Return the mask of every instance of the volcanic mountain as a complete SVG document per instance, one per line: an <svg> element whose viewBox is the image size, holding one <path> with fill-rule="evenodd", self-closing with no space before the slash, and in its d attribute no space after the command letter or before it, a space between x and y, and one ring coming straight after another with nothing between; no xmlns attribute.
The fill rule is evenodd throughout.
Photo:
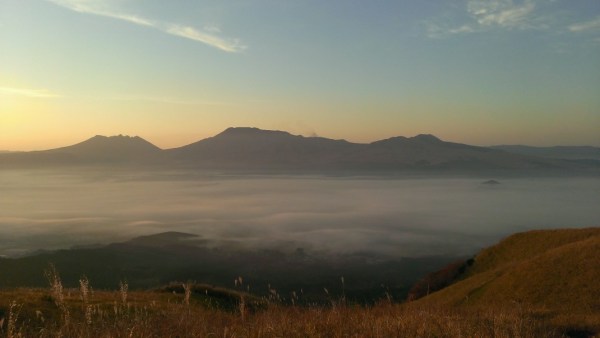
<svg viewBox="0 0 600 338"><path fill-rule="evenodd" d="M0 167L23 167L58 166L87 165L131 164L156 162L162 150L149 142L137 136L133 137L120 135L108 137L97 135L87 140L77 144L65 147L42 151L22 152L1 154L0 161Z"/></svg>
<svg viewBox="0 0 600 338"><path fill-rule="evenodd" d="M410 138L402 137L395 137L367 144L353 143L343 140L336 140L319 137L306 137L294 135L281 131L262 130L255 128L229 128L220 134L180 148L166 150L169 160L180 165L190 166L198 168L250 170L348 170L352 171L427 170L464 170L469 171L486 169L511 170L519 169L524 170L558 168L568 168L573 165L566 162L508 153L504 151L443 141L432 135L419 135Z"/></svg>
<svg viewBox="0 0 600 338"><path fill-rule="evenodd" d="M351 143L344 140L335 140L318 137L307 137L292 135L286 132L280 131L263 130L255 128L229 128L220 134L180 148L167 150L169 157L179 163L190 164L196 166L221 169L292 169L315 168L329 168L346 154L365 145Z"/></svg>
<svg viewBox="0 0 600 338"><path fill-rule="evenodd" d="M163 150L139 137L119 136L97 136L75 145L51 150L0 154L0 168L39 168L49 166L99 165L140 166L146 169L161 168L175 168L257 172L329 172L334 171L357 172L455 172L478 173L485 171L538 172L548 170L561 174L575 172L597 174L600 170L600 165L595 162L560 160L507 152L503 150L443 141L432 135L423 134L408 138L400 136L365 144L318 137L306 137L279 131L243 127L230 128L215 136L182 147Z"/></svg>

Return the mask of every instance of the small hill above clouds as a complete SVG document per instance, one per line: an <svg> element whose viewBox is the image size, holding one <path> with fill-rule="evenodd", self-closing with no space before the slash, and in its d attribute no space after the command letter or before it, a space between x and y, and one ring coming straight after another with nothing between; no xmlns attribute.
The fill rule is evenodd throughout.
<svg viewBox="0 0 600 338"><path fill-rule="evenodd" d="M150 247L154 247L158 248L162 247L181 246L196 246L205 244L206 241L197 235L180 232L173 231L137 237L120 244L112 244L114 245L137 246Z"/></svg>

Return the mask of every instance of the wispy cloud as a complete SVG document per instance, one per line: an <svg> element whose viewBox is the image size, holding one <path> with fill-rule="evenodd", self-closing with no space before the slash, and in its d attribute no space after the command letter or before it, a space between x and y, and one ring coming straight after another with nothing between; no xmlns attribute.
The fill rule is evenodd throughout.
<svg viewBox="0 0 600 338"><path fill-rule="evenodd" d="M580 32L600 29L600 15L593 20L578 23L570 25L568 28L571 32Z"/></svg>
<svg viewBox="0 0 600 338"><path fill-rule="evenodd" d="M46 89L40 89L20 88L4 87L0 87L0 93L4 93L14 95L24 96L34 98L58 98L63 96L52 92Z"/></svg>
<svg viewBox="0 0 600 338"><path fill-rule="evenodd" d="M215 34L221 32L216 26L210 26L210 30L205 31L201 31L193 27L171 23L152 20L135 15L120 12L114 9L107 7L105 2L96 0L47 0L47 1L76 12L101 16L124 21L138 25L153 28L169 34L200 42L223 51L233 53L243 51L246 47L237 39L229 39L220 37Z"/></svg>
<svg viewBox="0 0 600 338"><path fill-rule="evenodd" d="M173 24L170 24L165 27L164 31L173 35L204 43L227 52L238 52L246 48L238 39L225 40L206 32L202 32L192 27Z"/></svg>
<svg viewBox="0 0 600 338"><path fill-rule="evenodd" d="M187 100L175 98L165 97L159 97L137 96L118 96L120 97L102 98L114 101L141 101L159 103L169 104L186 105L202 105L211 106L234 105L230 102L221 101L199 100Z"/></svg>
<svg viewBox="0 0 600 338"><path fill-rule="evenodd" d="M523 29L538 28L543 27L536 22L538 21L533 15L536 6L534 0L525 0L524 2L517 4L512 0L468 0L463 13L457 13L461 16L466 17L467 21L457 25L456 22L451 23L438 20L426 22L426 32L428 37L433 38L438 38L451 35L486 31L493 28L508 29Z"/></svg>
<svg viewBox="0 0 600 338"><path fill-rule="evenodd" d="M497 26L505 28L530 28L529 15L533 12L535 5L532 0L526 0L524 3L516 5L512 0L469 0L467 4L467 10L470 16L481 26Z"/></svg>

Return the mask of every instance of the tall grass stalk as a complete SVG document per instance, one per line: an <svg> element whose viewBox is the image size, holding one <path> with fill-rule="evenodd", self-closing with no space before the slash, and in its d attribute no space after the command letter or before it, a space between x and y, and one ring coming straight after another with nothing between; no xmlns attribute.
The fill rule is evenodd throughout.
<svg viewBox="0 0 600 338"><path fill-rule="evenodd" d="M91 325L92 321L92 307L89 302L90 292L90 286L88 278L84 276L79 280L81 297L83 304L86 324Z"/></svg>
<svg viewBox="0 0 600 338"><path fill-rule="evenodd" d="M53 264L50 264L48 269L45 272L46 277L50 285L50 289L51 297L57 307L60 311L64 326L68 326L70 319L70 313L68 307L66 306L65 299L64 288L58 272Z"/></svg>
<svg viewBox="0 0 600 338"><path fill-rule="evenodd" d="M7 326L7 336L8 338L12 338L21 337L21 333L17 328L17 322L19 314L19 309L21 308L17 305L16 301L12 301L10 304L9 309L9 314Z"/></svg>

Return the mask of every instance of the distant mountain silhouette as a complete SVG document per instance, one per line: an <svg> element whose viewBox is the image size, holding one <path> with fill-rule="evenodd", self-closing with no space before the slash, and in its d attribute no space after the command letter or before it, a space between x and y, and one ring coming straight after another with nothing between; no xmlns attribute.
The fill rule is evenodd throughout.
<svg viewBox="0 0 600 338"><path fill-rule="evenodd" d="M333 170L469 170L496 169L530 169L569 167L566 163L512 154L497 150L443 141L432 135L418 135L412 138L395 137L367 144L350 143L344 140L335 140L319 137L307 137L292 135L286 132L261 130L256 128L230 128L215 136L180 148L167 150L168 156L174 162L199 168L254 170L320 170L324 169Z"/></svg>
<svg viewBox="0 0 600 338"><path fill-rule="evenodd" d="M350 143L344 140L335 140L318 137L307 137L292 135L286 132L280 131L261 130L256 128L229 128L220 134L180 148L167 150L169 157L180 163L185 163L201 167L223 169L294 169L330 167L341 155L363 145Z"/></svg>
<svg viewBox="0 0 600 338"><path fill-rule="evenodd" d="M500 145L489 147L493 149L498 149L513 153L532 156L537 156L547 158L577 160L596 160L600 161L600 147L584 146L564 146L542 147L536 147L521 145Z"/></svg>
<svg viewBox="0 0 600 338"><path fill-rule="evenodd" d="M432 135L421 134L411 138L401 137L395 137L371 143L354 161L359 161L367 157L369 162L378 163L380 167L387 168L432 169L527 169L543 166L551 166L555 164L534 161L481 147L443 141Z"/></svg>
<svg viewBox="0 0 600 338"><path fill-rule="evenodd" d="M109 137L97 135L83 142L67 147L55 149L50 151L56 153L66 153L91 162L108 162L138 160L142 160L150 156L156 155L161 152L161 149L147 141L137 136L131 137L122 135Z"/></svg>
<svg viewBox="0 0 600 338"><path fill-rule="evenodd" d="M176 168L247 171L268 173L273 171L312 172L344 170L353 172L374 171L478 172L492 170L525 171L551 170L562 173L581 170L596 173L600 172L600 165L594 162L570 161L518 154L499 149L446 142L432 135L423 134L408 138L400 136L365 144L354 143L320 137L307 137L295 135L286 132L244 127L230 128L215 136L178 148L162 150L139 137L117 136L109 137L97 136L73 146L44 151L0 154L0 167L32 167L76 165L130 165L148 168Z"/></svg>
<svg viewBox="0 0 600 338"><path fill-rule="evenodd" d="M124 164L125 163L130 164L156 162L162 150L149 142L137 136L133 137L120 135L108 137L97 135L83 142L70 146L42 151L25 152L1 154L0 161L0 167L5 166L11 167L28 166L33 167L49 165L57 166L72 165Z"/></svg>

